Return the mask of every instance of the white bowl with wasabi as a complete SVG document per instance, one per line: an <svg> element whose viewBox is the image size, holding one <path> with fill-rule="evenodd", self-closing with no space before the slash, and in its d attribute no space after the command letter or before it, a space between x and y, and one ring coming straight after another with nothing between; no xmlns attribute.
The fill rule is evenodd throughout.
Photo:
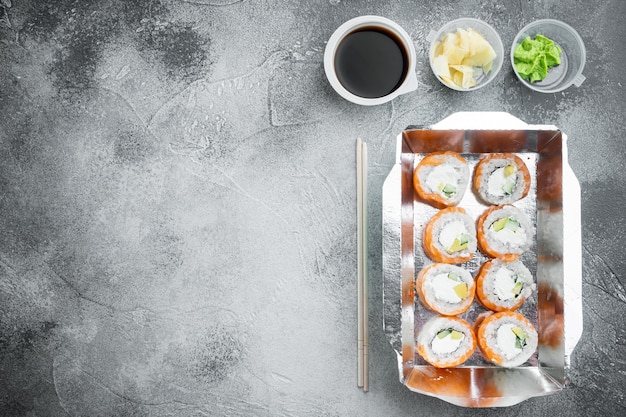
<svg viewBox="0 0 626 417"><path fill-rule="evenodd" d="M513 41L511 49L511 63L515 74L522 84L532 90L543 93L554 93L562 91L573 85L579 87L585 80L583 73L586 60L586 50L582 38L569 24L553 19L541 19L533 22L522 28Z"/></svg>

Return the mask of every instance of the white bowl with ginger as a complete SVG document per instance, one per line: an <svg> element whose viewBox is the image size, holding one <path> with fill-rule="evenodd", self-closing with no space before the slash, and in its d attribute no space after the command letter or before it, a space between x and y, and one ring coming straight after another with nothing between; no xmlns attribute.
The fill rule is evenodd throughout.
<svg viewBox="0 0 626 417"><path fill-rule="evenodd" d="M460 18L447 23L436 32L431 32L427 38L430 42L429 59L432 71L440 82L451 89L459 91L472 91L483 87L490 83L501 70L504 57L504 47L501 39L495 29L485 22L472 18Z"/></svg>

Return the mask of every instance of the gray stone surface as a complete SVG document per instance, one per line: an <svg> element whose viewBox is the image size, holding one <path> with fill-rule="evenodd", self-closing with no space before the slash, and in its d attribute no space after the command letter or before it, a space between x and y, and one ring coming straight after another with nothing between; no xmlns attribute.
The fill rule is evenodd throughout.
<svg viewBox="0 0 626 417"><path fill-rule="evenodd" d="M626 201L625 80L625 1L436 1L118 0L1 1L0 13L0 416L197 416L482 415L621 416L626 414L625 258L623 252ZM498 410L468 410L410 392L398 382L395 356L382 331L381 224L381 186L394 160L394 137L408 124L431 124L456 111L505 110L527 122L555 124L569 135L571 164L582 185L584 334L572 358L569 386L559 394L525 401L522 406ZM543 95L530 92L516 81L508 60L492 85L472 93L454 93L437 82L427 65L427 33L460 16L480 17L500 31L507 51L518 29L538 17L564 20L578 30L587 47L586 83L562 93ZM344 101L327 84L321 64L326 40L340 23L361 14L379 14L395 20L411 34L417 51L418 90L379 107L363 108ZM365 395L356 386L356 254L355 137L362 136L369 144L370 319L371 391Z"/></svg>

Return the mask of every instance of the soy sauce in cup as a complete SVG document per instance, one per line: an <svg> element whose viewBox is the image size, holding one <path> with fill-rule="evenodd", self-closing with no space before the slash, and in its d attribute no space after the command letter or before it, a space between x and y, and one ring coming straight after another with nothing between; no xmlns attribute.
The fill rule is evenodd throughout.
<svg viewBox="0 0 626 417"><path fill-rule="evenodd" d="M385 96L396 90L403 82L408 71L408 53L401 40L396 34L382 27L372 26L367 26L357 29L345 36L336 49L334 65L337 77L344 88L354 95L366 98L377 98Z"/></svg>
<svg viewBox="0 0 626 417"><path fill-rule="evenodd" d="M339 26L328 40L324 55L324 68L328 81L336 92L346 100L362 105L376 105L388 102L400 95L417 89L417 78L415 73L416 55L412 40L409 34L395 22L380 16L367 15L354 18Z"/></svg>

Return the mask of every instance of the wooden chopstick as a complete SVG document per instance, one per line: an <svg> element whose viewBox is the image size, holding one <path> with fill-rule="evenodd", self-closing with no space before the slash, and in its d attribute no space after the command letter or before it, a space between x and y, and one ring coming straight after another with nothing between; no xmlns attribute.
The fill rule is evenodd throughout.
<svg viewBox="0 0 626 417"><path fill-rule="evenodd" d="M362 155L363 143L361 138L357 138L356 148L357 184L357 304L358 326L358 342L357 351L358 355L357 359L358 375L358 387L363 387L364 381L364 338L363 291L362 268L363 244L363 227L362 220L363 198L363 160Z"/></svg>
<svg viewBox="0 0 626 417"><path fill-rule="evenodd" d="M367 145L358 137L356 150L357 160L357 265L357 286L358 342L358 386L363 388L366 393L369 389L368 341L368 283L367 260Z"/></svg>
<svg viewBox="0 0 626 417"><path fill-rule="evenodd" d="M363 391L369 392L369 348L368 342L369 338L368 325L368 263L368 235L367 231L368 227L367 216L367 178L368 166L367 145L363 142L362 151L363 178L362 217L362 237L363 241L362 246L363 250L362 255L363 308L363 328L364 336L363 347L364 351L363 355L364 369Z"/></svg>

